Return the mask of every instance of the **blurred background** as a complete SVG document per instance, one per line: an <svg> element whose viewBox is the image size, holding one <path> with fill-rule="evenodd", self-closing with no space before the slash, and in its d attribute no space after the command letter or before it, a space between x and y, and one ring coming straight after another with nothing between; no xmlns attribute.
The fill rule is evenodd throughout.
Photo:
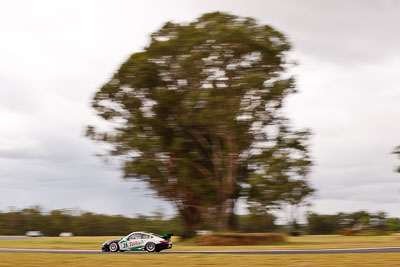
<svg viewBox="0 0 400 267"><path fill-rule="evenodd" d="M269 25L287 37L285 41L293 47L283 53L289 62L296 61L297 65L289 67L285 73L295 76L297 93L284 95L284 108L278 114L289 118L293 129L309 129L311 134L307 139L307 155L310 169L306 171L307 185L315 191L294 214L288 209L266 209L260 216L242 196L235 199L236 230L246 232L260 232L273 231L293 222L293 216L300 225L310 222L325 225L320 228L307 228L310 233L337 233L343 228L380 227L385 219L385 229L398 230L398 220L393 219L386 223L388 218L399 217L400 181L395 169L400 163L392 153L400 143L399 131L400 97L398 70L400 66L400 36L394 28L399 22L400 4L396 1L206 1L121 1L0 1L0 8L0 181L0 234L23 234L29 230L41 230L47 235L59 235L61 223L70 222L67 230L80 235L120 235L145 223L153 231L164 229L182 233L182 215L174 202L159 194L147 179L123 179L120 161L111 159L106 163L96 155L110 148L85 137L86 127L91 124L103 130L112 129L96 113L92 106L97 91L112 83L113 76L133 53L140 52L151 43L150 34L157 32L167 21L189 24L206 13L219 11L242 17L252 17L261 25ZM118 225L127 225L126 229L108 229L109 220ZM206 222L197 228L214 230ZM212 204L206 207L212 212Z"/></svg>

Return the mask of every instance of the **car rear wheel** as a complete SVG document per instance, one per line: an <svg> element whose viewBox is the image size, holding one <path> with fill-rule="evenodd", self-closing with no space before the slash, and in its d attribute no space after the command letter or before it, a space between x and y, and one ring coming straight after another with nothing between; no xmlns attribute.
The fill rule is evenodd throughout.
<svg viewBox="0 0 400 267"><path fill-rule="evenodd" d="M154 243L152 242L148 242L145 247L148 252L154 252L156 249L156 247Z"/></svg>
<svg viewBox="0 0 400 267"><path fill-rule="evenodd" d="M112 242L111 244L110 242L109 248L110 252L117 252L119 250L119 246L116 242Z"/></svg>

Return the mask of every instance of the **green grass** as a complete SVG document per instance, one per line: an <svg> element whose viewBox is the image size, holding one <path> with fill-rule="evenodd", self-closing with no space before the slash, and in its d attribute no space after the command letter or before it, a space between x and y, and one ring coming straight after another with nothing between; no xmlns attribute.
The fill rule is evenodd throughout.
<svg viewBox="0 0 400 267"><path fill-rule="evenodd" d="M95 266L190 266L233 266L237 267L244 266L287 266L294 267L325 266L355 266L359 267L368 266L381 266L390 267L399 266L399 261L400 253L366 254L350 254L328 255L229 255L229 258L225 255L164 255L160 254L140 255L113 254L99 255L79 255L57 254L35 253L0 253L0 267L11 266L28 267L50 266L54 267L65 266L88 267Z"/></svg>
<svg viewBox="0 0 400 267"><path fill-rule="evenodd" d="M294 249L316 249L339 248L357 248L380 247L400 247L400 234L391 234L393 235L375 236L347 236L331 235L311 236L309 235L297 237L289 237L287 242L277 243L269 245L245 246L197 246L190 243L192 242L178 242L176 236L173 240L174 244L173 250L255 250ZM0 240L0 248L26 248L49 249L90 249L99 250L102 243L108 239L119 238L117 237L50 237L48 238L39 238L16 240Z"/></svg>

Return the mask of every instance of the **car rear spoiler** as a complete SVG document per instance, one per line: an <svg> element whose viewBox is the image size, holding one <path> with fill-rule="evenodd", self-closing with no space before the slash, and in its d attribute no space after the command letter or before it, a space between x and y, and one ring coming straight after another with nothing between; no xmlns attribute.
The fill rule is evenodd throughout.
<svg viewBox="0 0 400 267"><path fill-rule="evenodd" d="M162 237L166 240L170 240L171 236L173 236L173 234L171 233L169 234L163 234Z"/></svg>

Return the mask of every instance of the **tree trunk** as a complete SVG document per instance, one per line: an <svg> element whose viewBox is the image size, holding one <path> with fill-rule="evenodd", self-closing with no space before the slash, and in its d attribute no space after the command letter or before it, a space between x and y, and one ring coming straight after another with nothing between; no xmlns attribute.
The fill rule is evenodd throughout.
<svg viewBox="0 0 400 267"><path fill-rule="evenodd" d="M234 217L234 203L235 203L234 199L229 199L229 198L224 200L220 206L217 216L217 222L218 222L217 226L219 231L227 232L228 231L232 231L234 228L234 222L235 224Z"/></svg>
<svg viewBox="0 0 400 267"><path fill-rule="evenodd" d="M238 157L238 153L236 153L236 145L231 135L227 135L226 141L228 148L229 154L223 162L225 162L225 172L222 176L222 180L219 184L220 186L219 190L220 198L220 205L218 217L218 227L220 231L229 231L233 230L234 224L235 192L235 188L237 180Z"/></svg>
<svg viewBox="0 0 400 267"><path fill-rule="evenodd" d="M184 232L182 236L183 239L188 238L195 236L196 231L199 227L201 222L201 214L199 210L195 207L191 206L187 206L182 209L179 210L180 214L181 214L184 221Z"/></svg>

